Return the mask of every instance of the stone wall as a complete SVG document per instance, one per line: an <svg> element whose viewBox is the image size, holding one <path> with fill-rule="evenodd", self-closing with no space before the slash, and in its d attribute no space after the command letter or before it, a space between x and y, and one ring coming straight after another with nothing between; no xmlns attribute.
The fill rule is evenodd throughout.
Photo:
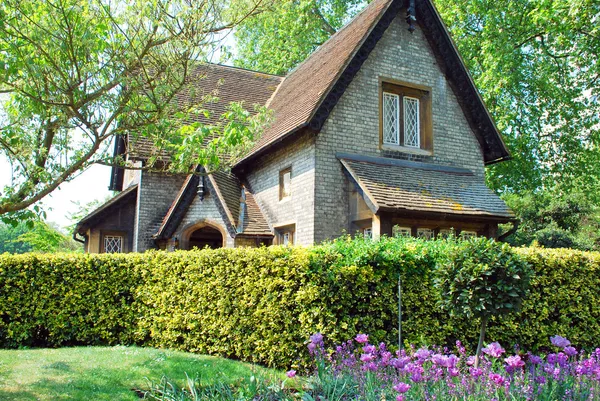
<svg viewBox="0 0 600 401"><path fill-rule="evenodd" d="M316 139L316 187L315 202L318 206L315 211L315 231L314 238L316 242L335 237L349 230L348 182L343 172L341 163L336 159L335 154L341 152L383 157L393 157L468 168L484 180L483 156L478 142L469 125L461 108L420 28L413 33L408 32L406 23L401 16L405 15L401 11L363 65L330 115ZM385 78L431 87L433 130L433 156L423 156L380 149L379 134L380 117L379 104L380 78Z"/></svg>
<svg viewBox="0 0 600 401"><path fill-rule="evenodd" d="M219 202L214 194L211 192L206 194L203 200L202 200L196 195L186 214L176 231L175 236L181 240L184 232L191 227L199 223L206 223L227 233L225 237L225 247L234 247L234 239L228 231L221 209Z"/></svg>
<svg viewBox="0 0 600 401"><path fill-rule="evenodd" d="M286 146L268 154L254 162L251 173L247 175L247 180L251 187L257 202L272 228L293 224L296 225L295 243L299 245L311 245L314 241L314 222L315 204L314 200L315 178L315 157L314 136L306 135L301 135L296 140ZM291 166L291 197L282 201L279 200L279 172Z"/></svg>
<svg viewBox="0 0 600 401"><path fill-rule="evenodd" d="M185 175L169 175L162 173L153 173L144 171L141 174L138 192L138 199L135 223L134 252L143 252L147 250L156 248L152 235L156 233L164 217L179 191L185 179Z"/></svg>

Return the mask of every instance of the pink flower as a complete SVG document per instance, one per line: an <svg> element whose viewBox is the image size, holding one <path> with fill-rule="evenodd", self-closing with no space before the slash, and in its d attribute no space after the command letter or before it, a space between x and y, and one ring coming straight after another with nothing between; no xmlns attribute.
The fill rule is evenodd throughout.
<svg viewBox="0 0 600 401"><path fill-rule="evenodd" d="M364 334L358 334L355 339L358 343L367 343L368 341L368 335Z"/></svg>
<svg viewBox="0 0 600 401"><path fill-rule="evenodd" d="M367 363L372 362L375 358L376 357L372 354L366 353L368 354L362 354L360 358L361 361Z"/></svg>
<svg viewBox="0 0 600 401"><path fill-rule="evenodd" d="M401 382L392 387L394 390L402 394L407 392L411 387L409 384L402 382Z"/></svg>
<svg viewBox="0 0 600 401"><path fill-rule="evenodd" d="M494 373L492 373L489 375L489 379L497 385L499 386L503 386L506 380L505 379L502 375Z"/></svg>
<svg viewBox="0 0 600 401"><path fill-rule="evenodd" d="M287 372L286 371L286 376L289 378L294 378L296 376L296 372L295 370L291 370Z"/></svg>
<svg viewBox="0 0 600 401"><path fill-rule="evenodd" d="M524 367L525 363L518 354L514 356L511 356L504 359L505 363L506 362L507 366L506 368L507 372L511 373L518 369Z"/></svg>
<svg viewBox="0 0 600 401"><path fill-rule="evenodd" d="M486 347L481 350L486 354L496 358L499 358L505 351L500 345L498 342L494 342L490 344Z"/></svg>

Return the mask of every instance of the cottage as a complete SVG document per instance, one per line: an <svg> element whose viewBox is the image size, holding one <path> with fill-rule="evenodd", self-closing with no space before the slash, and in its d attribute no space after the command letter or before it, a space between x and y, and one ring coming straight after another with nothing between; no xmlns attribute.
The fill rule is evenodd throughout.
<svg viewBox="0 0 600 401"><path fill-rule="evenodd" d="M150 249L190 249L194 247L227 247L287 244L308 245L352 232L377 238L382 235L410 235L428 238L455 230L459 235L496 237L498 224L514 220L513 214L498 196L485 186L484 166L509 159L509 153L436 9L430 0L375 0L287 76L282 77L220 65L204 65L199 72L206 76L201 85L208 90L220 83L219 96L226 101L238 100L266 105L274 112L274 120L251 150L229 173L182 176L113 168L110 188L121 193L78 223L77 232L85 238L87 252L140 252ZM152 150L148 143L120 141L116 145L116 153L127 152L130 163L143 163Z"/></svg>

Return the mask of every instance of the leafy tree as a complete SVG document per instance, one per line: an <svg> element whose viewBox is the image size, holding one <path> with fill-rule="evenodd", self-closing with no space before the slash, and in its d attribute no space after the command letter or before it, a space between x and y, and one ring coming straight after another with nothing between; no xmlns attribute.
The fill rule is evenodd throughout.
<svg viewBox="0 0 600 401"><path fill-rule="evenodd" d="M371 0L286 0L275 3L263 13L246 21L238 27L235 34L237 41L237 55L235 62L236 66L277 74L284 74L308 57L310 53L323 43Z"/></svg>
<svg viewBox="0 0 600 401"><path fill-rule="evenodd" d="M526 296L533 271L525 261L515 253L508 244L503 244L483 238L476 238L465 241L459 241L445 263L441 263L436 272L435 283L441 294L441 305L453 315L459 315L479 319L481 323L479 340L476 355L476 367L481 353L486 331L487 322L491 316L501 315L519 310L523 299Z"/></svg>
<svg viewBox="0 0 600 401"><path fill-rule="evenodd" d="M46 253L59 252L82 251L82 247L69 237L61 232L60 228L54 223L48 223L38 220L29 224L21 223L14 227L10 225L0 223L0 253L8 252L12 253L41 252Z"/></svg>
<svg viewBox="0 0 600 401"><path fill-rule="evenodd" d="M182 107L174 100L182 89L192 87L202 76L197 71L198 64L207 59L218 44L218 35L234 27L250 15L260 12L266 0L168 0L117 2L105 0L5 0L0 5L0 92L2 101L0 120L0 155L10 161L12 182L0 193L0 218L5 220L42 214L41 208L27 209L93 163L124 165L122 157L115 159L106 151L114 137L128 133L134 142L139 137L148 138L157 148L173 155L168 166L171 171L189 171L191 166L201 164L217 167L224 154L235 153L239 145L248 146L264 122L260 112L255 118L240 104L232 104L215 125L185 124L197 113L203 114L202 101ZM154 156L144 168L163 168Z"/></svg>
<svg viewBox="0 0 600 401"><path fill-rule="evenodd" d="M28 231L29 229L25 223L19 224L14 226L7 224L0 223L0 254L6 252L19 254L29 252L33 249L30 244L25 242L17 241L17 238Z"/></svg>
<svg viewBox="0 0 600 401"><path fill-rule="evenodd" d="M552 248L566 247L584 250L600 250L600 209L584 192L569 190L563 191L558 187L551 190L532 192L524 192L520 194L505 194L504 199L516 214L520 221L519 227L515 233L507 238L508 242L515 246L529 245L534 241L545 247Z"/></svg>

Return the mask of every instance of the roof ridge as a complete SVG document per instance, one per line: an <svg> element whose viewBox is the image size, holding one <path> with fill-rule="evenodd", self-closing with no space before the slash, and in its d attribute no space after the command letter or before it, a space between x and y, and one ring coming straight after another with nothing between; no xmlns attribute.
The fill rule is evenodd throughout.
<svg viewBox="0 0 600 401"><path fill-rule="evenodd" d="M330 41L337 37L340 33L344 31L360 16L365 13L371 4L378 0L374 0L373 2L368 4L364 7L353 17L345 24L332 35L324 42L320 45L316 47L314 51L309 54L302 62L297 65L285 75L286 78L294 72L301 66L307 62L326 44Z"/></svg>
<svg viewBox="0 0 600 401"><path fill-rule="evenodd" d="M274 74L256 70L254 70L242 67L226 65L226 64L215 63L209 62L205 62L205 65L226 68L233 69L246 72L262 74L278 78L282 78L282 81L286 76L284 75Z"/></svg>

